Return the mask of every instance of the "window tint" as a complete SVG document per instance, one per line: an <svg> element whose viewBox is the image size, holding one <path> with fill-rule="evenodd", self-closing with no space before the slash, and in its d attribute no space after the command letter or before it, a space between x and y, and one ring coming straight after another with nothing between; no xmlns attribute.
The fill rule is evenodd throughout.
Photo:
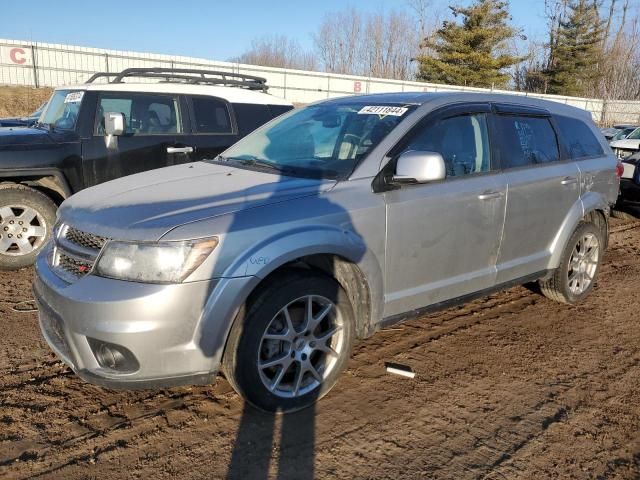
<svg viewBox="0 0 640 480"><path fill-rule="evenodd" d="M244 104L238 103L233 105L236 116L237 125L241 135L246 135L269 121L273 118L271 111L267 105Z"/></svg>
<svg viewBox="0 0 640 480"><path fill-rule="evenodd" d="M587 124L582 121L575 118L563 117L556 117L556 121L563 141L567 148L570 157L575 160L580 158L593 157L604 154L600 143Z"/></svg>
<svg viewBox="0 0 640 480"><path fill-rule="evenodd" d="M117 93L105 93L101 95L97 111L96 126L96 135L104 135L104 114L109 112L122 113L125 118L125 134L138 136L143 135L176 134L181 132L181 125L176 98L168 96L141 94Z"/></svg>
<svg viewBox="0 0 640 480"><path fill-rule="evenodd" d="M441 154L445 162L447 172L447 176L459 176L474 173L490 171L490 153L485 113L452 117L429 123L413 137L403 151L411 150L437 152Z"/></svg>
<svg viewBox="0 0 640 480"><path fill-rule="evenodd" d="M578 119L560 116L555 117L561 136L571 158L576 159L602 155L604 153L601 145L587 124Z"/></svg>
<svg viewBox="0 0 640 480"><path fill-rule="evenodd" d="M219 99L207 97L192 97L192 102L195 120L195 124L196 132L201 133L223 134L232 132L231 122L226 103Z"/></svg>
<svg viewBox="0 0 640 480"><path fill-rule="evenodd" d="M559 161L559 151L555 133L548 119L543 117L532 117L509 115L497 115L497 130L500 143L501 164L503 168L510 168L543 163Z"/></svg>
<svg viewBox="0 0 640 480"><path fill-rule="evenodd" d="M293 107L285 105L269 105L269 110L270 108L271 113L274 118L292 109Z"/></svg>

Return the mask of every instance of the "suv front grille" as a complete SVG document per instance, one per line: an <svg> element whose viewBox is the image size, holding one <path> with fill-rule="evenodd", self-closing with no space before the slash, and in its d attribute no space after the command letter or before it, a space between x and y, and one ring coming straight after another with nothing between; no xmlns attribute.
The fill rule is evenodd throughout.
<svg viewBox="0 0 640 480"><path fill-rule="evenodd" d="M54 239L54 249L52 257L52 267L54 272L61 278L69 283L73 283L91 272L95 262L102 248L108 240L107 238L79 230L68 225L62 225L55 231L57 232Z"/></svg>
<svg viewBox="0 0 640 480"><path fill-rule="evenodd" d="M78 278L83 276L90 272L93 267L93 262L80 260L70 257L64 253L60 252L58 259L58 267L71 274Z"/></svg>
<svg viewBox="0 0 640 480"><path fill-rule="evenodd" d="M64 237L69 241L83 247L92 249L96 250L100 250L104 245L107 239L103 237L89 233L81 231L69 226L64 233Z"/></svg>

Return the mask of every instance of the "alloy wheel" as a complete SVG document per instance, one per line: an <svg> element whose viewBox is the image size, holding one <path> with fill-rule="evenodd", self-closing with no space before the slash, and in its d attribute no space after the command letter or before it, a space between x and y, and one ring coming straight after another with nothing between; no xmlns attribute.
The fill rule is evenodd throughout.
<svg viewBox="0 0 640 480"><path fill-rule="evenodd" d="M0 207L0 255L20 256L29 254L41 247L45 240L47 235L47 230L46 223L43 216L37 211L31 207L20 205L6 205Z"/></svg>
<svg viewBox="0 0 640 480"><path fill-rule="evenodd" d="M569 265L567 273L568 286L572 294L578 296L585 292L589 287L593 281L597 269L599 258L599 242L597 236L592 233L587 233L580 237L573 250L569 261Z"/></svg>
<svg viewBox="0 0 640 480"><path fill-rule="evenodd" d="M343 319L335 304L327 298L316 295L306 295L291 302L282 308L269 323L261 338L258 354L257 367L264 386L275 395L284 398L294 398L302 396L316 389L332 372L345 347L345 340Z"/></svg>

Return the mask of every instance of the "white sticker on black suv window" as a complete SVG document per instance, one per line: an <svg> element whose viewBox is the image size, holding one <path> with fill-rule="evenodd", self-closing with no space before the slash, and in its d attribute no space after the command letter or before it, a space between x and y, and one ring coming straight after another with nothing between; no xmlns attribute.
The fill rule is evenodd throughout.
<svg viewBox="0 0 640 480"><path fill-rule="evenodd" d="M403 107L391 106L364 106L357 114L367 114L385 116L391 115L392 116L401 116L407 112L408 108Z"/></svg>
<svg viewBox="0 0 640 480"><path fill-rule="evenodd" d="M66 95L64 101L64 103L77 103L81 102L84 94L84 91L77 91L75 92L71 92Z"/></svg>

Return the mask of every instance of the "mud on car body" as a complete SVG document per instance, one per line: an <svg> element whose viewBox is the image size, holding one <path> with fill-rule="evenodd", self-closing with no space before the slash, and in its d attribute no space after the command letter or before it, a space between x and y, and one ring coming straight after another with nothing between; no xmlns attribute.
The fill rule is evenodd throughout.
<svg viewBox="0 0 640 480"><path fill-rule="evenodd" d="M38 258L34 286L44 336L59 356L87 381L111 387L129 388L210 382L220 369L246 400L263 409L289 411L308 406L331 389L348 360L353 342L385 326L436 308L519 283L538 281L544 294L560 302L577 303L592 290L607 240L609 210L618 193L617 161L587 112L556 103L503 95L398 93L329 100L286 114L254 132L212 160L166 168L105 183L76 194L62 204L53 240Z"/></svg>

